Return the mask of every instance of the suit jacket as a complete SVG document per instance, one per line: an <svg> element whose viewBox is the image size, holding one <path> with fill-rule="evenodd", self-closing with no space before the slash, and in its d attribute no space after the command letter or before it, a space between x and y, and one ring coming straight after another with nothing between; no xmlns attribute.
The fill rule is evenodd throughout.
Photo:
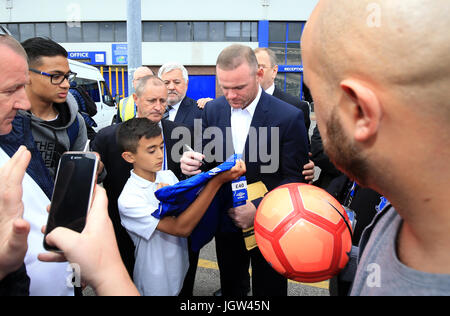
<svg viewBox="0 0 450 316"><path fill-rule="evenodd" d="M251 124L251 128L245 145L244 158L247 168L246 178L249 184L262 181L270 191L281 185L296 182L305 182L301 172L303 167L308 161L308 140L303 118L303 113L298 109L268 94L263 91L259 102L255 110ZM206 157L206 164L203 169L211 169L221 162L216 160L224 161L234 152L231 131L231 107L224 96L208 103L203 112L203 153ZM230 227L231 220L226 215L224 225ZM222 146L223 150L213 148L212 144ZM262 199L256 199L253 203L257 207ZM213 135L220 130L223 137Z"/></svg>
<svg viewBox="0 0 450 316"><path fill-rule="evenodd" d="M185 125L193 130L194 126L194 119L201 119L203 110L198 108L197 101L189 97L185 97L181 103L177 112L174 122Z"/></svg>
<svg viewBox="0 0 450 316"><path fill-rule="evenodd" d="M133 166L125 161L121 156L116 137L118 128L123 123L109 126L101 130L91 144L91 150L99 153L107 173L103 183L105 189L108 197L108 211L114 227L119 248L124 262L131 276L134 265L134 245L125 229L122 227L118 207L117 201L129 177ZM181 173L180 163L172 158L171 152L178 139L172 139L171 135L173 130L180 125L170 121L165 120L161 121L168 160L168 169L174 172L177 177L180 177Z"/></svg>
<svg viewBox="0 0 450 316"><path fill-rule="evenodd" d="M274 97L278 98L283 101L292 105L293 105L302 111L304 115L304 120L305 126L307 131L309 131L310 125L311 124L310 117L310 110L308 102L300 100L300 98L297 98L275 87L275 89L273 95Z"/></svg>

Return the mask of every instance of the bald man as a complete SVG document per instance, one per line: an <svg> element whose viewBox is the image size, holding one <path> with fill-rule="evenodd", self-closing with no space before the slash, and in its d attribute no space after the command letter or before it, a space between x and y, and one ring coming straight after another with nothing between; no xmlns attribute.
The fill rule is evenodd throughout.
<svg viewBox="0 0 450 316"><path fill-rule="evenodd" d="M327 154L339 169L363 185L378 191L392 203L383 209L362 236L359 252L358 266L350 295L450 295L450 167L450 54L450 38L446 30L450 29L448 0L373 1L369 0L347 1L322 0L316 7L303 33L302 45L305 79L315 101L317 120ZM428 172L418 172L426 168Z"/></svg>
<svg viewBox="0 0 450 316"><path fill-rule="evenodd" d="M123 99L119 102L117 115L116 118L116 123L120 123L135 117L137 112L135 101L132 94L128 97ZM133 79L132 83L135 91L136 87L138 81L143 78L147 76L152 76L154 75L153 71L149 68L145 66L141 66L136 69L133 75Z"/></svg>

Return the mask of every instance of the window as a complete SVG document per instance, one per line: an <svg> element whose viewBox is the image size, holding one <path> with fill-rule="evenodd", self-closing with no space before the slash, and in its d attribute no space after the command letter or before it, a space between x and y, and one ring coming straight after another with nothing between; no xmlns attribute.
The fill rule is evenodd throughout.
<svg viewBox="0 0 450 316"><path fill-rule="evenodd" d="M115 22L114 25L114 41L117 42L127 42L127 27L126 22Z"/></svg>
<svg viewBox="0 0 450 316"><path fill-rule="evenodd" d="M159 23L157 22L143 22L143 26L142 30L143 36L143 41L146 42L155 42L159 41Z"/></svg>
<svg viewBox="0 0 450 316"><path fill-rule="evenodd" d="M192 23L190 22L177 22L176 25L176 37L177 41L182 42L187 42L192 41Z"/></svg>
<svg viewBox="0 0 450 316"><path fill-rule="evenodd" d="M81 24L78 25L77 26L75 22L73 25L68 24L67 27L67 31L68 41L71 42L83 42L82 34L81 29Z"/></svg>
<svg viewBox="0 0 450 316"><path fill-rule="evenodd" d="M82 23L82 30L83 38L84 42L97 42L99 38L99 24L94 22L88 22L86 23Z"/></svg>
<svg viewBox="0 0 450 316"><path fill-rule="evenodd" d="M67 36L66 27L66 23L50 23L51 39L55 41L56 42L67 42Z"/></svg>
<svg viewBox="0 0 450 316"><path fill-rule="evenodd" d="M161 22L159 23L160 31L160 41L167 42L171 42L175 41L176 37L176 32L175 23L173 22Z"/></svg>
<svg viewBox="0 0 450 316"><path fill-rule="evenodd" d="M288 69L281 69L278 74L274 84L290 94L298 97L302 96L303 86L302 88L303 75L301 71L302 68L301 45L300 41L304 26L304 22L269 22L269 46L275 53L277 57L277 61L279 65L298 66L296 67L287 67ZM289 69L294 69L296 70L287 70Z"/></svg>
<svg viewBox="0 0 450 316"><path fill-rule="evenodd" d="M35 24L36 36L43 37L50 37L50 27L49 23L37 23Z"/></svg>
<svg viewBox="0 0 450 316"><path fill-rule="evenodd" d="M258 22L244 22L236 21L232 22L216 21L211 22L205 21L200 22L182 21L177 22L171 21L144 21L142 25L142 42L224 42L228 41L233 42L258 42ZM127 42L127 22L92 22L70 23L63 22L45 23L38 23L4 24L18 41L23 41L29 38L37 36L48 37L57 42L64 43L64 42L79 43L85 42L89 43L98 42Z"/></svg>
<svg viewBox="0 0 450 316"><path fill-rule="evenodd" d="M285 22L271 22L269 25L269 42L286 42L286 26L287 26Z"/></svg>
<svg viewBox="0 0 450 316"><path fill-rule="evenodd" d="M209 25L209 41L225 41L225 37L224 22L210 22Z"/></svg>
<svg viewBox="0 0 450 316"><path fill-rule="evenodd" d="M20 40L23 41L36 36L35 33L35 25L31 23L25 23L20 25L20 33L19 31L20 36Z"/></svg>
<svg viewBox="0 0 450 316"><path fill-rule="evenodd" d="M110 22L100 22L99 25L99 41L104 42L113 42L114 40L114 23Z"/></svg>
<svg viewBox="0 0 450 316"><path fill-rule="evenodd" d="M241 39L241 23L239 22L226 22L225 25L225 39L228 41L240 41Z"/></svg>
<svg viewBox="0 0 450 316"><path fill-rule="evenodd" d="M208 41L208 22L193 22L193 31L194 29L193 36L193 41L197 41L204 42Z"/></svg>

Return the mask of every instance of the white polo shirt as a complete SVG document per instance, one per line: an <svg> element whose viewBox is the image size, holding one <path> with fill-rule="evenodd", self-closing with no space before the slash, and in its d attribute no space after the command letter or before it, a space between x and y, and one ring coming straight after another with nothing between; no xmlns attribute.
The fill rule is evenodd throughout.
<svg viewBox="0 0 450 316"><path fill-rule="evenodd" d="M187 239L167 234L156 229L160 221L151 215L154 211L158 209L159 203L154 194L159 183L165 183L171 185L177 184L178 180L172 171L161 171L157 173L155 182L151 182L140 177L131 170L131 174L118 200L121 222L128 232L136 247L135 252L134 282L141 294L145 296L177 296L181 290L185 276L189 267Z"/></svg>

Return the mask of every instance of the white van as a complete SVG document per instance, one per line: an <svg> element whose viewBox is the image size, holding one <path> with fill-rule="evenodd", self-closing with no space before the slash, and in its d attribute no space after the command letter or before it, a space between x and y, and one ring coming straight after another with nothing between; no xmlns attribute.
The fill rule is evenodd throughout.
<svg viewBox="0 0 450 316"><path fill-rule="evenodd" d="M75 80L78 86L82 86L86 89L96 104L97 106L97 113L93 118L98 126L93 129L97 132L101 129L114 123L117 112L117 106L111 95L104 79L98 69L92 66L73 60L69 60L69 64L71 71L77 73Z"/></svg>

